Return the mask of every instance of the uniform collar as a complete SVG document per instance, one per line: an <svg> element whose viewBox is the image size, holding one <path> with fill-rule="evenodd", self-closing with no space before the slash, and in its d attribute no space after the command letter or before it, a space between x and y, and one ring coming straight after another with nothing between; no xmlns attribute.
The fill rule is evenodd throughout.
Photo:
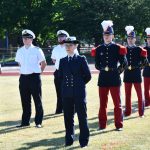
<svg viewBox="0 0 150 150"><path fill-rule="evenodd" d="M76 54L71 54L73 55L68 55L68 58L71 57L73 58L75 55Z"/></svg>
<svg viewBox="0 0 150 150"><path fill-rule="evenodd" d="M74 54L70 55L66 55L69 57L67 58L71 57L72 57L72 58L76 56L75 50L76 52L77 50L76 48L74 51Z"/></svg>
<svg viewBox="0 0 150 150"><path fill-rule="evenodd" d="M128 45L127 47L129 48L133 48L137 46L135 44L131 46Z"/></svg>
<svg viewBox="0 0 150 150"><path fill-rule="evenodd" d="M108 47L109 46L113 44L113 42L108 43L110 44L105 44L104 42L104 46Z"/></svg>
<svg viewBox="0 0 150 150"><path fill-rule="evenodd" d="M33 48L35 46L32 44L27 48L26 48L24 44L24 48L26 49L30 49L28 48Z"/></svg>

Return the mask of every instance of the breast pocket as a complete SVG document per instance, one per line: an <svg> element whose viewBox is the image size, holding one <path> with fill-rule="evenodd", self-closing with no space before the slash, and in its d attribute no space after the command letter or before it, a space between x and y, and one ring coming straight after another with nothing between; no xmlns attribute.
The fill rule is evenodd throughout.
<svg viewBox="0 0 150 150"><path fill-rule="evenodd" d="M29 58L29 62L32 64L36 64L37 62L37 55L30 55Z"/></svg>

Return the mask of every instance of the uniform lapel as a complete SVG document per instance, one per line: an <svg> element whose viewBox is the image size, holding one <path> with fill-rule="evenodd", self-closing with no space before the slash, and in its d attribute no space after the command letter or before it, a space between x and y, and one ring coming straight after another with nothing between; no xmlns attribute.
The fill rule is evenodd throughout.
<svg viewBox="0 0 150 150"><path fill-rule="evenodd" d="M78 62L76 53L73 57L72 64L71 62L72 67L72 71L74 75L76 72L76 71L78 64L77 65Z"/></svg>
<svg viewBox="0 0 150 150"><path fill-rule="evenodd" d="M66 68L69 74L73 74L72 69L72 62L71 64L68 60L68 55L66 58ZM73 61L73 60L72 59L72 61Z"/></svg>

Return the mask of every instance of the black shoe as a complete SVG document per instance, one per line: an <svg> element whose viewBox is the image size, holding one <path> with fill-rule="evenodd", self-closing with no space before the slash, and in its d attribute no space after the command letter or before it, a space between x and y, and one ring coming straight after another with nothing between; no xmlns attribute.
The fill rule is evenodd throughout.
<svg viewBox="0 0 150 150"><path fill-rule="evenodd" d="M15 127L19 128L28 127L31 125L29 124L22 124Z"/></svg>
<svg viewBox="0 0 150 150"><path fill-rule="evenodd" d="M106 128L99 128L96 130L104 132L105 130L106 132Z"/></svg>
<svg viewBox="0 0 150 150"><path fill-rule="evenodd" d="M73 145L73 142L69 142L64 145L67 147Z"/></svg>
<svg viewBox="0 0 150 150"><path fill-rule="evenodd" d="M87 148L87 144L83 145L79 146L82 148Z"/></svg>
<svg viewBox="0 0 150 150"><path fill-rule="evenodd" d="M65 144L65 148L66 147L73 145L73 143L68 143L70 144Z"/></svg>

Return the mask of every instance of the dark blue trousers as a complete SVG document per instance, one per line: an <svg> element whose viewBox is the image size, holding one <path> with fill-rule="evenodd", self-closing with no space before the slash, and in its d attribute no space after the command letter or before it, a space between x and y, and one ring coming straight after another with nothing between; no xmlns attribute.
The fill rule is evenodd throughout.
<svg viewBox="0 0 150 150"><path fill-rule="evenodd" d="M31 97L32 95L35 104L35 108L36 112L35 117L35 125L42 124L43 116L43 109L41 99L42 92L41 91L41 81L40 74L34 73L30 75L21 75L19 81L19 87L21 99L23 112L22 115L22 123L20 124L26 125L30 124L31 110Z"/></svg>
<svg viewBox="0 0 150 150"><path fill-rule="evenodd" d="M54 82L57 96L56 112L57 113L62 113L62 108L63 110L62 106L62 102L61 89L61 85L60 87L61 83L59 76L59 70L56 70L54 73Z"/></svg>
<svg viewBox="0 0 150 150"><path fill-rule="evenodd" d="M74 139L74 114L76 110L76 112L78 117L79 123L80 133L79 138L79 142L81 146L87 145L89 140L89 130L87 122L87 112L86 103L84 99L82 98L63 98L63 103L64 115L64 119L66 131L65 142L66 140L66 145L69 144L73 143Z"/></svg>

